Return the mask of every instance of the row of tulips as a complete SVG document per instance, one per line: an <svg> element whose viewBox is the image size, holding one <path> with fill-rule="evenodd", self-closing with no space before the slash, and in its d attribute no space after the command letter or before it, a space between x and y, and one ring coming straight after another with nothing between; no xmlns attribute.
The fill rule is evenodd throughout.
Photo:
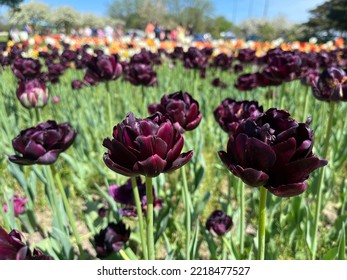
<svg viewBox="0 0 347 280"><path fill-rule="evenodd" d="M186 259L191 257L191 223L192 211L191 206L192 194L187 183L186 172L183 166L193 158L193 150L181 154L184 144L184 132L196 129L202 119L202 114L199 110L199 103L189 94L184 91L162 96L160 103L148 105L148 112L152 115L145 118L137 118L130 112L122 122L113 127L113 139L106 138L102 144L107 150L103 158L107 167L119 174L131 177L127 187L110 188L110 194L116 202L127 205L119 211L122 217L137 217L143 258L148 259L155 259L154 208L161 209L162 202L154 193L152 179L160 175L181 168L182 180L182 197L185 211L186 242ZM258 232L258 257L263 260L265 252L265 236L266 194L267 190L279 197L289 197L301 194L306 190L308 177L314 170L327 164L327 160L321 160L313 154L313 131L310 126L311 120L301 123L291 118L288 111L272 107L264 112L262 107L255 101L237 101L227 97L214 111L215 119L228 134L227 151L219 151L219 157L227 168L247 185L260 188ZM309 64L315 60L314 54L295 53L287 52L277 49L271 51L261 59L254 58L254 53L247 49L239 52L237 59L248 69L250 63L256 63L263 71L248 76L256 75L256 86L273 86L308 77L316 96L327 96L323 100L335 102L343 99L343 89L346 76L341 68L328 68L319 76L311 74L319 69L319 64ZM118 56L109 56L97 51L85 64L86 70L83 80L75 80L72 85L75 89L106 82L109 126L113 126L112 104L110 83L124 73L124 77L134 85L142 85L143 102L146 103L146 93L143 86L151 86L157 84L156 74L153 69L157 57L145 50L132 58L129 63L119 62ZM60 153L66 151L73 142L77 132L67 123L58 124L54 121L49 121L22 131L12 142L13 147L20 155L9 156L9 160L17 164L28 165L36 164L51 165L57 160ZM32 85L34 79L45 81L39 61L22 58L19 50L18 56L13 59L12 70L19 81L18 98L25 107L41 107L47 103L47 94L45 90L39 92L35 86L26 90L26 97L20 91L21 83ZM130 258L122 249L125 242L129 240L130 231L122 221L111 223L94 237L97 255L102 258L107 257L112 251L119 251L124 258ZM213 50L191 48L186 52L177 48L173 53L173 59L181 57L184 68L198 70L204 79ZM52 173L61 196L69 223L82 258L84 254L74 215L70 208L67 195L61 184L59 173L53 167L46 174ZM230 217L222 211L214 211L206 223L207 229L220 236L230 230L233 223ZM213 58L212 66L228 71L231 58L226 55L226 63L220 55ZM324 174L322 171L320 177L315 226L316 232L319 220L321 197ZM23 254L19 254L16 246L11 245L11 254L4 258L26 258ZM52 47L52 53L48 54L48 71L56 58L51 59L50 55L58 52ZM235 85L239 89L251 89L240 85L244 79L244 75L239 77ZM52 207L58 208L54 201L61 198L54 197L55 189L51 188ZM329 65L343 65L343 60L337 60L340 54ZM331 134L332 122L330 116L327 128L327 135ZM69 232L68 228L60 221L60 230ZM9 235L3 234L4 244L9 244ZM144 186L137 177L141 175L146 177ZM322 154L323 159L327 157L327 147ZM334 105L331 104L330 108L332 116ZM41 119L38 109L36 119ZM314 244L313 249L313 258L316 249ZM99 216L106 215L101 210ZM315 233L313 243L317 242ZM143 220L142 212L147 216ZM198 78L195 74L194 84ZM198 89L194 86L194 94ZM54 84L54 78L49 81ZM244 193L239 200L244 199Z"/></svg>

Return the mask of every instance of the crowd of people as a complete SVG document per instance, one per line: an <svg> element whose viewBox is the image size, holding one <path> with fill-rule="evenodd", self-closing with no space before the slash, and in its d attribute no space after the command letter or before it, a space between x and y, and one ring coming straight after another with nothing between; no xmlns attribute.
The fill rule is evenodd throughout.
<svg viewBox="0 0 347 280"><path fill-rule="evenodd" d="M149 38L156 38L162 41L164 40L183 41L186 36L192 36L194 32L193 25L190 23L187 28L183 28L185 27L180 23L176 28L171 28L173 29L166 28L157 23L149 22L146 27L145 30L146 36Z"/></svg>
<svg viewBox="0 0 347 280"><path fill-rule="evenodd" d="M153 22L149 22L146 26L142 36L152 39L156 38L161 41L168 40L183 42L186 37L193 36L194 32L193 24L189 24L186 28L180 23L174 28L167 28L163 26L158 23ZM119 24L115 28L110 25L107 25L103 28L97 28L88 26L70 30L70 35L80 37L110 38L119 38L123 36L123 35L140 36L136 30L132 32L128 33L123 31L123 25ZM22 30L15 28L11 28L9 32L9 39L17 42L25 40L32 35L38 32L33 31L30 25L26 25ZM50 34L54 33L49 28L49 31L41 30L40 33L42 35ZM61 33L66 34L66 30L56 30L57 33Z"/></svg>

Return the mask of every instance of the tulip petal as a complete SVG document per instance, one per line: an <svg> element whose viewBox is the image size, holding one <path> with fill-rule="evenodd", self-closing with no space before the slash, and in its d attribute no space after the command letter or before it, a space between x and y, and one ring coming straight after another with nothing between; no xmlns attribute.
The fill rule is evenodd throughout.
<svg viewBox="0 0 347 280"><path fill-rule="evenodd" d="M296 149L296 142L295 138L292 137L285 141L272 146L272 148L276 155L276 165L275 163L276 169L281 168L290 161L294 154Z"/></svg>
<svg viewBox="0 0 347 280"><path fill-rule="evenodd" d="M274 187L278 185L287 184L291 184L301 182L307 179L310 173L316 169L324 166L327 164L327 160L321 160L314 156L302 159L292 162L288 164L271 176L271 183L268 184Z"/></svg>
<svg viewBox="0 0 347 280"><path fill-rule="evenodd" d="M272 147L261 141L255 138L251 137L252 138L248 138L245 154L248 158L248 161L249 165L244 167L249 167L266 172L273 166L276 160L276 155L272 148Z"/></svg>
<svg viewBox="0 0 347 280"><path fill-rule="evenodd" d="M155 177L161 174L162 173L166 165L166 160L165 160L161 158L157 155L153 155L142 161L138 161L134 166L134 170L136 171L138 170L140 174L141 174L148 177Z"/></svg>
<svg viewBox="0 0 347 280"><path fill-rule="evenodd" d="M13 139L12 144L13 148L20 153L23 154L25 153L25 143L23 142L23 138L21 137L17 137Z"/></svg>
<svg viewBox="0 0 347 280"><path fill-rule="evenodd" d="M30 139L25 148L25 152L26 156L30 158L35 159L43 155L46 151L43 146L42 146L38 144L32 140L31 141Z"/></svg>
<svg viewBox="0 0 347 280"><path fill-rule="evenodd" d="M114 139L112 141L108 138L104 140L103 145L105 147L109 149L109 158L113 161L118 165L120 165L124 166L126 170L131 169L137 160L136 156L120 142Z"/></svg>
<svg viewBox="0 0 347 280"><path fill-rule="evenodd" d="M172 124L168 121L162 124L161 124L156 134L156 136L160 138L166 142L169 148L170 147L172 146L173 136L174 132Z"/></svg>
<svg viewBox="0 0 347 280"><path fill-rule="evenodd" d="M173 147L168 151L166 160L168 161L166 162L172 162L179 157L180 154L184 145L184 138L180 135L178 139L175 142Z"/></svg>
<svg viewBox="0 0 347 280"><path fill-rule="evenodd" d="M266 186L267 189L273 194L280 197L289 197L296 196L301 194L307 189L307 185L306 181L303 182L290 184L277 186L277 187Z"/></svg>
<svg viewBox="0 0 347 280"><path fill-rule="evenodd" d="M250 186L254 187L258 187L263 185L268 181L269 177L267 174L261 171L251 168L247 168L243 169L241 166L237 165L236 167L237 173L238 171L239 176L243 182Z"/></svg>
<svg viewBox="0 0 347 280"><path fill-rule="evenodd" d="M42 156L37 159L35 163L39 164L43 164L45 165L54 163L57 159L61 151L57 150L53 150L49 151Z"/></svg>
<svg viewBox="0 0 347 280"><path fill-rule="evenodd" d="M183 153L174 161L173 161L171 165L167 165L165 168L164 172L167 173L167 172L171 172L181 167L187 163L189 161L190 161L193 155L193 150L189 151L185 153Z"/></svg>
<svg viewBox="0 0 347 280"><path fill-rule="evenodd" d="M128 177L141 175L138 171L134 171L119 164L114 162L110 157L108 153L104 153L103 159L106 166L115 172L125 176L130 176Z"/></svg>

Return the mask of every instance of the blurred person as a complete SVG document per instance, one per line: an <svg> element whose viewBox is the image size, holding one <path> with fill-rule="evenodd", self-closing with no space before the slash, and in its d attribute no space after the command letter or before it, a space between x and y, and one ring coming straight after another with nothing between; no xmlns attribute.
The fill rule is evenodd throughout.
<svg viewBox="0 0 347 280"><path fill-rule="evenodd" d="M185 37L185 29L182 24L181 22L177 27L177 41L181 43L184 41Z"/></svg>
<svg viewBox="0 0 347 280"><path fill-rule="evenodd" d="M154 29L155 31L155 25L151 22L149 22L146 27L145 30L146 36L149 38L153 39L155 36Z"/></svg>
<svg viewBox="0 0 347 280"><path fill-rule="evenodd" d="M105 26L104 30L105 32L105 36L108 37L114 37L114 31L113 27L109 26L111 25L106 25L108 26Z"/></svg>

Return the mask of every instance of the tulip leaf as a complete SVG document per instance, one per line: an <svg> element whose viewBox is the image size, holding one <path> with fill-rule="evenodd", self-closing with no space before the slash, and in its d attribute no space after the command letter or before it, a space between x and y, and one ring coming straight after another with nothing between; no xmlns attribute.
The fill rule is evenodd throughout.
<svg viewBox="0 0 347 280"><path fill-rule="evenodd" d="M345 223L343 223L343 224L340 231L340 238L338 248L338 254L337 256L338 260L345 260L346 258L345 252L346 250L346 242L345 227Z"/></svg>
<svg viewBox="0 0 347 280"><path fill-rule="evenodd" d="M200 225L199 221L196 221L196 223L194 231L192 240L190 242L190 247L189 245L190 251L190 259L192 260L196 259L196 257L198 254L198 248L200 247L197 245L201 243L201 239L199 242L199 237Z"/></svg>
<svg viewBox="0 0 347 280"><path fill-rule="evenodd" d="M128 256L130 260L138 260L137 256L135 254L132 250L132 249L128 247L124 250L127 256Z"/></svg>

